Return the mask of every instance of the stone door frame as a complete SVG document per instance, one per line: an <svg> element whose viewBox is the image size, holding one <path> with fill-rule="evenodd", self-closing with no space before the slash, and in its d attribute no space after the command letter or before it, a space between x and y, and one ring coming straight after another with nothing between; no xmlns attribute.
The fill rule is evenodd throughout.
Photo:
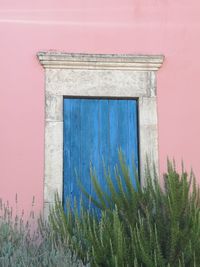
<svg viewBox="0 0 200 267"><path fill-rule="evenodd" d="M54 195L57 191L62 200L63 186L63 97L69 96L82 97L105 97L128 98L136 98L138 102L139 153L141 185L144 185L145 176L144 169L145 171L146 155L155 164L158 171L158 144L157 121L156 73L163 63L164 57L161 55L138 55L86 54L55 52L49 52L39 52L37 55L39 60L45 71L45 162L44 185L44 213L47 217L49 207L54 201Z"/></svg>

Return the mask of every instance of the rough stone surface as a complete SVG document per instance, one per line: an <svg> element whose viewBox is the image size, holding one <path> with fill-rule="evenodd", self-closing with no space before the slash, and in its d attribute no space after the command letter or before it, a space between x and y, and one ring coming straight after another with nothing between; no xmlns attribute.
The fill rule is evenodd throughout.
<svg viewBox="0 0 200 267"><path fill-rule="evenodd" d="M61 183L58 183L58 184L52 181L50 184L47 180L47 182L45 182L44 187L44 202L46 202L53 203L55 198L55 194L59 193L58 194L58 196L59 196L61 200L62 198L62 196Z"/></svg>
<svg viewBox="0 0 200 267"><path fill-rule="evenodd" d="M149 97L153 97L156 96L156 72L154 71L150 71L152 72L148 72L148 83L147 87L148 95Z"/></svg>
<svg viewBox="0 0 200 267"><path fill-rule="evenodd" d="M48 214L49 216L50 209L53 203L45 202L44 201L43 210L44 208L43 217L46 221L48 218Z"/></svg>
<svg viewBox="0 0 200 267"><path fill-rule="evenodd" d="M149 89L148 85L149 73L147 72L138 72L124 71L116 70L118 71L102 70L82 70L50 69L46 71L47 80L46 78L46 89L49 94L59 95L86 96L98 96L96 97L105 96L128 97L134 94L134 97L147 96L149 95Z"/></svg>
<svg viewBox="0 0 200 267"><path fill-rule="evenodd" d="M145 125L156 125L157 123L157 108L156 97L142 97L140 98L139 99L139 120L140 126Z"/></svg>
<svg viewBox="0 0 200 267"><path fill-rule="evenodd" d="M141 182L143 186L145 182L145 169L147 161L147 158L150 164L155 164L157 171L159 170L158 155L158 142L157 125L140 125L139 133L140 143L140 168Z"/></svg>
<svg viewBox="0 0 200 267"><path fill-rule="evenodd" d="M45 111L46 117L46 121L63 121L63 96L61 95L55 95L47 92L45 96L45 100L46 106Z"/></svg>
<svg viewBox="0 0 200 267"><path fill-rule="evenodd" d="M62 192L62 185L63 163L63 123L61 122L46 122L45 135L45 178L44 195L45 201L50 202L48 198L52 199L52 190L49 189L56 187L54 188L60 192Z"/></svg>

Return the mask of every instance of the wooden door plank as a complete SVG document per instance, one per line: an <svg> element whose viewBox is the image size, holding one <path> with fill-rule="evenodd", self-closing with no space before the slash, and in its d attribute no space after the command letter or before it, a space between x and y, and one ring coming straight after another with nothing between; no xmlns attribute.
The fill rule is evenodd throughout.
<svg viewBox="0 0 200 267"><path fill-rule="evenodd" d="M63 104L63 114L64 124L63 137L64 141L63 152L63 162L64 160L63 171L64 178L63 185L63 202L65 209L66 207L66 203L67 197L71 195L70 187L71 169L71 144L71 100L69 99L64 99Z"/></svg>
<svg viewBox="0 0 200 267"><path fill-rule="evenodd" d="M80 166L81 166L80 151L81 143L80 145L81 129L81 121L80 104L81 100L79 99L72 99L71 102L71 118L70 116L71 124L70 122L71 128L70 127L71 141L70 145L71 149L71 158L70 163L71 161L70 169L71 175L69 184L71 193L72 199L75 197L77 201L80 199L80 191L77 187L77 179L81 179Z"/></svg>
<svg viewBox="0 0 200 267"><path fill-rule="evenodd" d="M102 188L105 188L105 189L107 193L107 187L106 189L105 186L104 171L104 167L103 165L105 164L106 169L108 166L110 154L109 143L109 100L105 99L102 100L99 100L99 128L98 126L99 134L99 169L98 180Z"/></svg>
<svg viewBox="0 0 200 267"><path fill-rule="evenodd" d="M127 157L128 147L128 119L127 100L118 100L118 105L117 103L118 109L117 108L118 124L118 147L122 149L123 154Z"/></svg>
<svg viewBox="0 0 200 267"><path fill-rule="evenodd" d="M98 161L99 157L98 152L98 100L94 100L82 99L81 102L81 121L82 125L81 132L81 173L82 177L81 179L83 184L85 188L90 194L92 193L91 189L90 168L90 163L92 164L98 174L98 168L99 166Z"/></svg>
<svg viewBox="0 0 200 267"><path fill-rule="evenodd" d="M116 100L109 100L109 153L110 157L109 158L109 162L108 162L112 178L115 174L114 171L114 166L115 168L118 162L118 151L119 147L118 136L118 101Z"/></svg>
<svg viewBox="0 0 200 267"><path fill-rule="evenodd" d="M137 101L135 100L131 101L128 101L128 115L129 125L127 141L128 143L128 149L129 149L127 157L130 170L130 174L133 180L133 183L136 187L136 184L133 169L133 165L132 167L133 162L132 162L134 159L134 164L138 172L138 156L139 158L138 151L138 139L137 112Z"/></svg>

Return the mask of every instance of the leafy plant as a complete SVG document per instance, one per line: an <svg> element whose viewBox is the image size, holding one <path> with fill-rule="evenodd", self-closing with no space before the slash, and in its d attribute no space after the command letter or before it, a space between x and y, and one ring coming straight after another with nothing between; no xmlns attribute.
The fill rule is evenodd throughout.
<svg viewBox="0 0 200 267"><path fill-rule="evenodd" d="M39 222L39 226L33 232L32 224L33 220L32 216L27 223L23 223L23 216L14 216L12 210L8 205L0 202L0 266L5 267L74 267L78 267L84 266L79 259L78 261L75 254L71 251L66 243L64 244L59 238L55 239L52 234L52 230L47 222L45 222L40 218ZM31 217L33 214L31 211Z"/></svg>
<svg viewBox="0 0 200 267"><path fill-rule="evenodd" d="M68 200L66 214L64 211L62 205L57 197L49 218L51 226L54 231L55 236L60 235L64 243L66 239L70 246L85 263L90 262L91 266L128 267L185 267L200 266L200 199L199 188L196 184L193 172L190 173L189 178L183 167L180 175L176 170L175 165L168 160L168 171L164 176L164 186L162 189L154 167L147 164L145 182L145 186L141 188L137 178L137 187L135 188L131 181L130 172L120 151L119 156L120 166L115 168L115 177L111 178L109 172L105 172L105 181L107 184L109 193L104 192L99 183L94 171L91 168L91 180L98 199L93 199L82 187L82 191L96 206L101 212L99 217L94 209L86 209L82 206L81 212L78 212L77 205L72 208Z"/></svg>

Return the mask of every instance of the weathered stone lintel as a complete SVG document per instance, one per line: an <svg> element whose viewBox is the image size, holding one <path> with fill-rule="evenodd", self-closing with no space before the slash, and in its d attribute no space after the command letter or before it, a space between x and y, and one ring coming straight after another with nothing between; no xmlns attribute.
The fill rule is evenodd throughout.
<svg viewBox="0 0 200 267"><path fill-rule="evenodd" d="M44 68L65 69L99 69L104 70L108 69L119 70L125 70L130 71L128 70L141 71L157 71L161 66L163 62L164 58L162 55L154 55L148 56L150 55L122 55L96 54L80 54L53 52L40 52L37 54L40 62Z"/></svg>
<svg viewBox="0 0 200 267"><path fill-rule="evenodd" d="M133 96L135 97L148 96L155 95L155 88L154 83L149 84L149 79L153 80L155 75L151 74L154 72L129 72L109 70L96 70L92 71L84 70L50 69L46 69L46 93L54 95L79 96L109 97L129 97Z"/></svg>

